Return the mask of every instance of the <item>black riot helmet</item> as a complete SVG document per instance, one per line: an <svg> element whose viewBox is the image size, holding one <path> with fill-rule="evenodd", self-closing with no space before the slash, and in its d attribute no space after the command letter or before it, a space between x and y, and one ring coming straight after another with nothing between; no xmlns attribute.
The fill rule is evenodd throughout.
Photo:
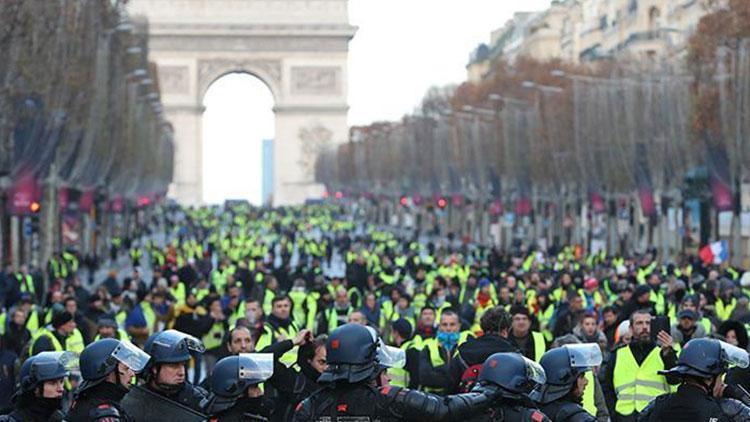
<svg viewBox="0 0 750 422"><path fill-rule="evenodd" d="M194 337L176 330L166 330L149 338L144 346L144 351L151 356L151 364L188 362L191 357L191 353L202 353L206 351L201 341Z"/></svg>
<svg viewBox="0 0 750 422"><path fill-rule="evenodd" d="M706 338L697 338L687 342L681 351L676 366L669 370L659 371L659 373L668 377L668 381L674 382L688 376L693 376L703 378L711 378L719 375L726 371L729 365L734 365L746 369L750 363L750 358L747 351L719 340Z"/></svg>
<svg viewBox="0 0 750 422"><path fill-rule="evenodd" d="M497 387L500 395L505 398L518 400L532 397L532 393L537 391L546 381L544 369L537 363L530 360L518 353L495 353L485 361L480 371L478 382L484 386Z"/></svg>
<svg viewBox="0 0 750 422"><path fill-rule="evenodd" d="M335 382L356 383L373 378L383 370L389 368L402 368L405 363L405 354L403 350L385 345L379 337L374 329L358 324L349 323L335 329L328 338L326 344L328 368L317 380L324 383Z"/></svg>
<svg viewBox="0 0 750 422"><path fill-rule="evenodd" d="M211 394L210 403L206 406L210 414L214 415L231 407L242 398L248 388L268 380L273 374L274 359L272 353L243 353L238 355L225 357L216 364L210 377L209 384Z"/></svg>
<svg viewBox="0 0 750 422"><path fill-rule="evenodd" d="M539 361L545 372L546 382L541 391L541 396L538 401L543 404L548 404L568 394L580 375L602 363L602 354L597 344L591 343L587 344L574 344L566 345L547 351Z"/></svg>
<svg viewBox="0 0 750 422"><path fill-rule="evenodd" d="M326 344L327 357L326 358L328 366L324 373L319 378L319 382L331 382L342 381L350 383L360 382L369 378L377 371L376 358L378 343L369 330L363 325L349 323L336 328L330 335Z"/></svg>
<svg viewBox="0 0 750 422"><path fill-rule="evenodd" d="M61 379L69 376L72 369L77 365L78 361L76 354L69 352L42 352L27 359L21 367L19 378L20 382L20 387L19 392L23 394L32 392L43 385L45 381Z"/></svg>
<svg viewBox="0 0 750 422"><path fill-rule="evenodd" d="M118 363L122 363L136 373L141 372L148 364L150 356L129 342L111 338L96 341L88 345L81 354L80 359L80 367L83 383L79 386L78 393L101 383L108 375L116 370Z"/></svg>

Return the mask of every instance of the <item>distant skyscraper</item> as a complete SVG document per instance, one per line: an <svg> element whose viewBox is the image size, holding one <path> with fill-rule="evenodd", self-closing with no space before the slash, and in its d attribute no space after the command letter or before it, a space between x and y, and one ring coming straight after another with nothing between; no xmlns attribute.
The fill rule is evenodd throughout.
<svg viewBox="0 0 750 422"><path fill-rule="evenodd" d="M273 139L263 140L262 149L262 200L264 205L271 205L273 195L274 181L273 177L274 171Z"/></svg>

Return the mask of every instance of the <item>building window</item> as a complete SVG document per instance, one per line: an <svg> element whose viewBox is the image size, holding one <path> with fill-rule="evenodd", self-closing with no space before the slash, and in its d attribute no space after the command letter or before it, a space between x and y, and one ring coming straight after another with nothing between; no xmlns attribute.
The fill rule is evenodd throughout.
<svg viewBox="0 0 750 422"><path fill-rule="evenodd" d="M661 14L660 10L656 7L649 8L649 30L653 31L659 29L661 26Z"/></svg>
<svg viewBox="0 0 750 422"><path fill-rule="evenodd" d="M638 8L638 1L636 0L630 0L628 8L628 12L632 14L636 13Z"/></svg>

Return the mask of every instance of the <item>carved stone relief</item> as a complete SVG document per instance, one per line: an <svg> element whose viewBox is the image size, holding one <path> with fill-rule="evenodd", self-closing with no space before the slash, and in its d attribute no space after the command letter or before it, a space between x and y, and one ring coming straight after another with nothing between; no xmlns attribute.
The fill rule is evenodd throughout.
<svg viewBox="0 0 750 422"><path fill-rule="evenodd" d="M293 67L291 70L291 94L314 95L321 95L340 94L342 85L342 73L341 68L333 66L313 66L308 67Z"/></svg>
<svg viewBox="0 0 750 422"><path fill-rule="evenodd" d="M159 67L159 81L162 92L167 95L182 94L187 94L189 90L189 70L187 66L171 66L168 65Z"/></svg>
<svg viewBox="0 0 750 422"><path fill-rule="evenodd" d="M331 130L319 124L314 124L301 128L299 134L299 138L301 142L300 149L301 154L297 164L302 168L301 174L309 180L313 180L316 160L318 156L326 147L332 143L333 133Z"/></svg>

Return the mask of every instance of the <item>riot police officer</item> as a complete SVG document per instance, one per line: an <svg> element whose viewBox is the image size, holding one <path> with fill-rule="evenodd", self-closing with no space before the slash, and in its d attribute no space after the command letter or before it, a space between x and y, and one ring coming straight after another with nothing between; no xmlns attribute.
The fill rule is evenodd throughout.
<svg viewBox="0 0 750 422"><path fill-rule="evenodd" d="M70 374L69 370L76 360L75 355L69 352L42 352L25 360L20 371L20 381L16 395L14 396L15 410L8 415L0 416L0 422L35 422L62 421L64 416L61 410L64 391L64 381Z"/></svg>
<svg viewBox="0 0 750 422"><path fill-rule="evenodd" d="M494 394L496 401L480 416L468 419L472 422L550 422L549 418L537 408L532 399L538 397L539 390L546 380L544 369L540 365L518 353L510 352L492 354L484 363L479 373L478 382L473 391L481 389L487 394Z"/></svg>
<svg viewBox="0 0 750 422"><path fill-rule="evenodd" d="M559 347L546 352L541 358L540 363L545 372L546 382L541 391L540 403L542 412L555 422L595 422L596 418L590 414L582 407L584 391L588 383L586 372L602 364L602 354L597 344L571 344Z"/></svg>
<svg viewBox="0 0 750 422"><path fill-rule="evenodd" d="M207 407L207 413L212 415L211 420L220 422L237 421L264 421L268 420L261 414L268 413L268 409L263 409L263 392L259 386L260 383L269 379L273 373L274 363L274 355L270 353L253 353L226 357L220 360L215 366L209 381L211 393Z"/></svg>
<svg viewBox="0 0 750 422"><path fill-rule="evenodd" d="M403 350L385 346L372 329L361 325L349 323L334 329L326 343L328 367L318 380L325 386L299 404L294 415L294 421L324 421L337 422L349 420L367 421L378 420L382 422L407 420L412 421L444 421L462 419L473 412L481 412L495 397L482 391L450 396L444 398L420 392L387 385L387 379L383 374L388 367L403 366L405 358Z"/></svg>
<svg viewBox="0 0 750 422"><path fill-rule="evenodd" d="M640 415L639 420L644 422L657 421L750 421L750 408L734 398L748 400L747 393L736 386L728 387L723 384L721 376L730 364L746 368L750 362L747 351L715 339L699 338L690 340L681 351L677 365L668 371L660 371L671 384L680 383L677 392L661 395L651 402Z"/></svg>
<svg viewBox="0 0 750 422"><path fill-rule="evenodd" d="M207 391L186 381L187 365L191 358L191 353L203 353L205 349L200 341L194 337L175 330L167 330L150 337L144 346L144 351L152 357L143 373L145 384L133 387L122 400L121 407L136 421L151 421L161 419L174 419L183 422L205 420L204 408L206 404Z"/></svg>
<svg viewBox="0 0 750 422"><path fill-rule="evenodd" d="M129 421L130 419L120 406L120 402L130 388L135 374L143 370L150 359L149 355L128 342L109 338L96 341L85 348L80 357L82 382L75 393L74 402L66 420L71 422L98 421Z"/></svg>

